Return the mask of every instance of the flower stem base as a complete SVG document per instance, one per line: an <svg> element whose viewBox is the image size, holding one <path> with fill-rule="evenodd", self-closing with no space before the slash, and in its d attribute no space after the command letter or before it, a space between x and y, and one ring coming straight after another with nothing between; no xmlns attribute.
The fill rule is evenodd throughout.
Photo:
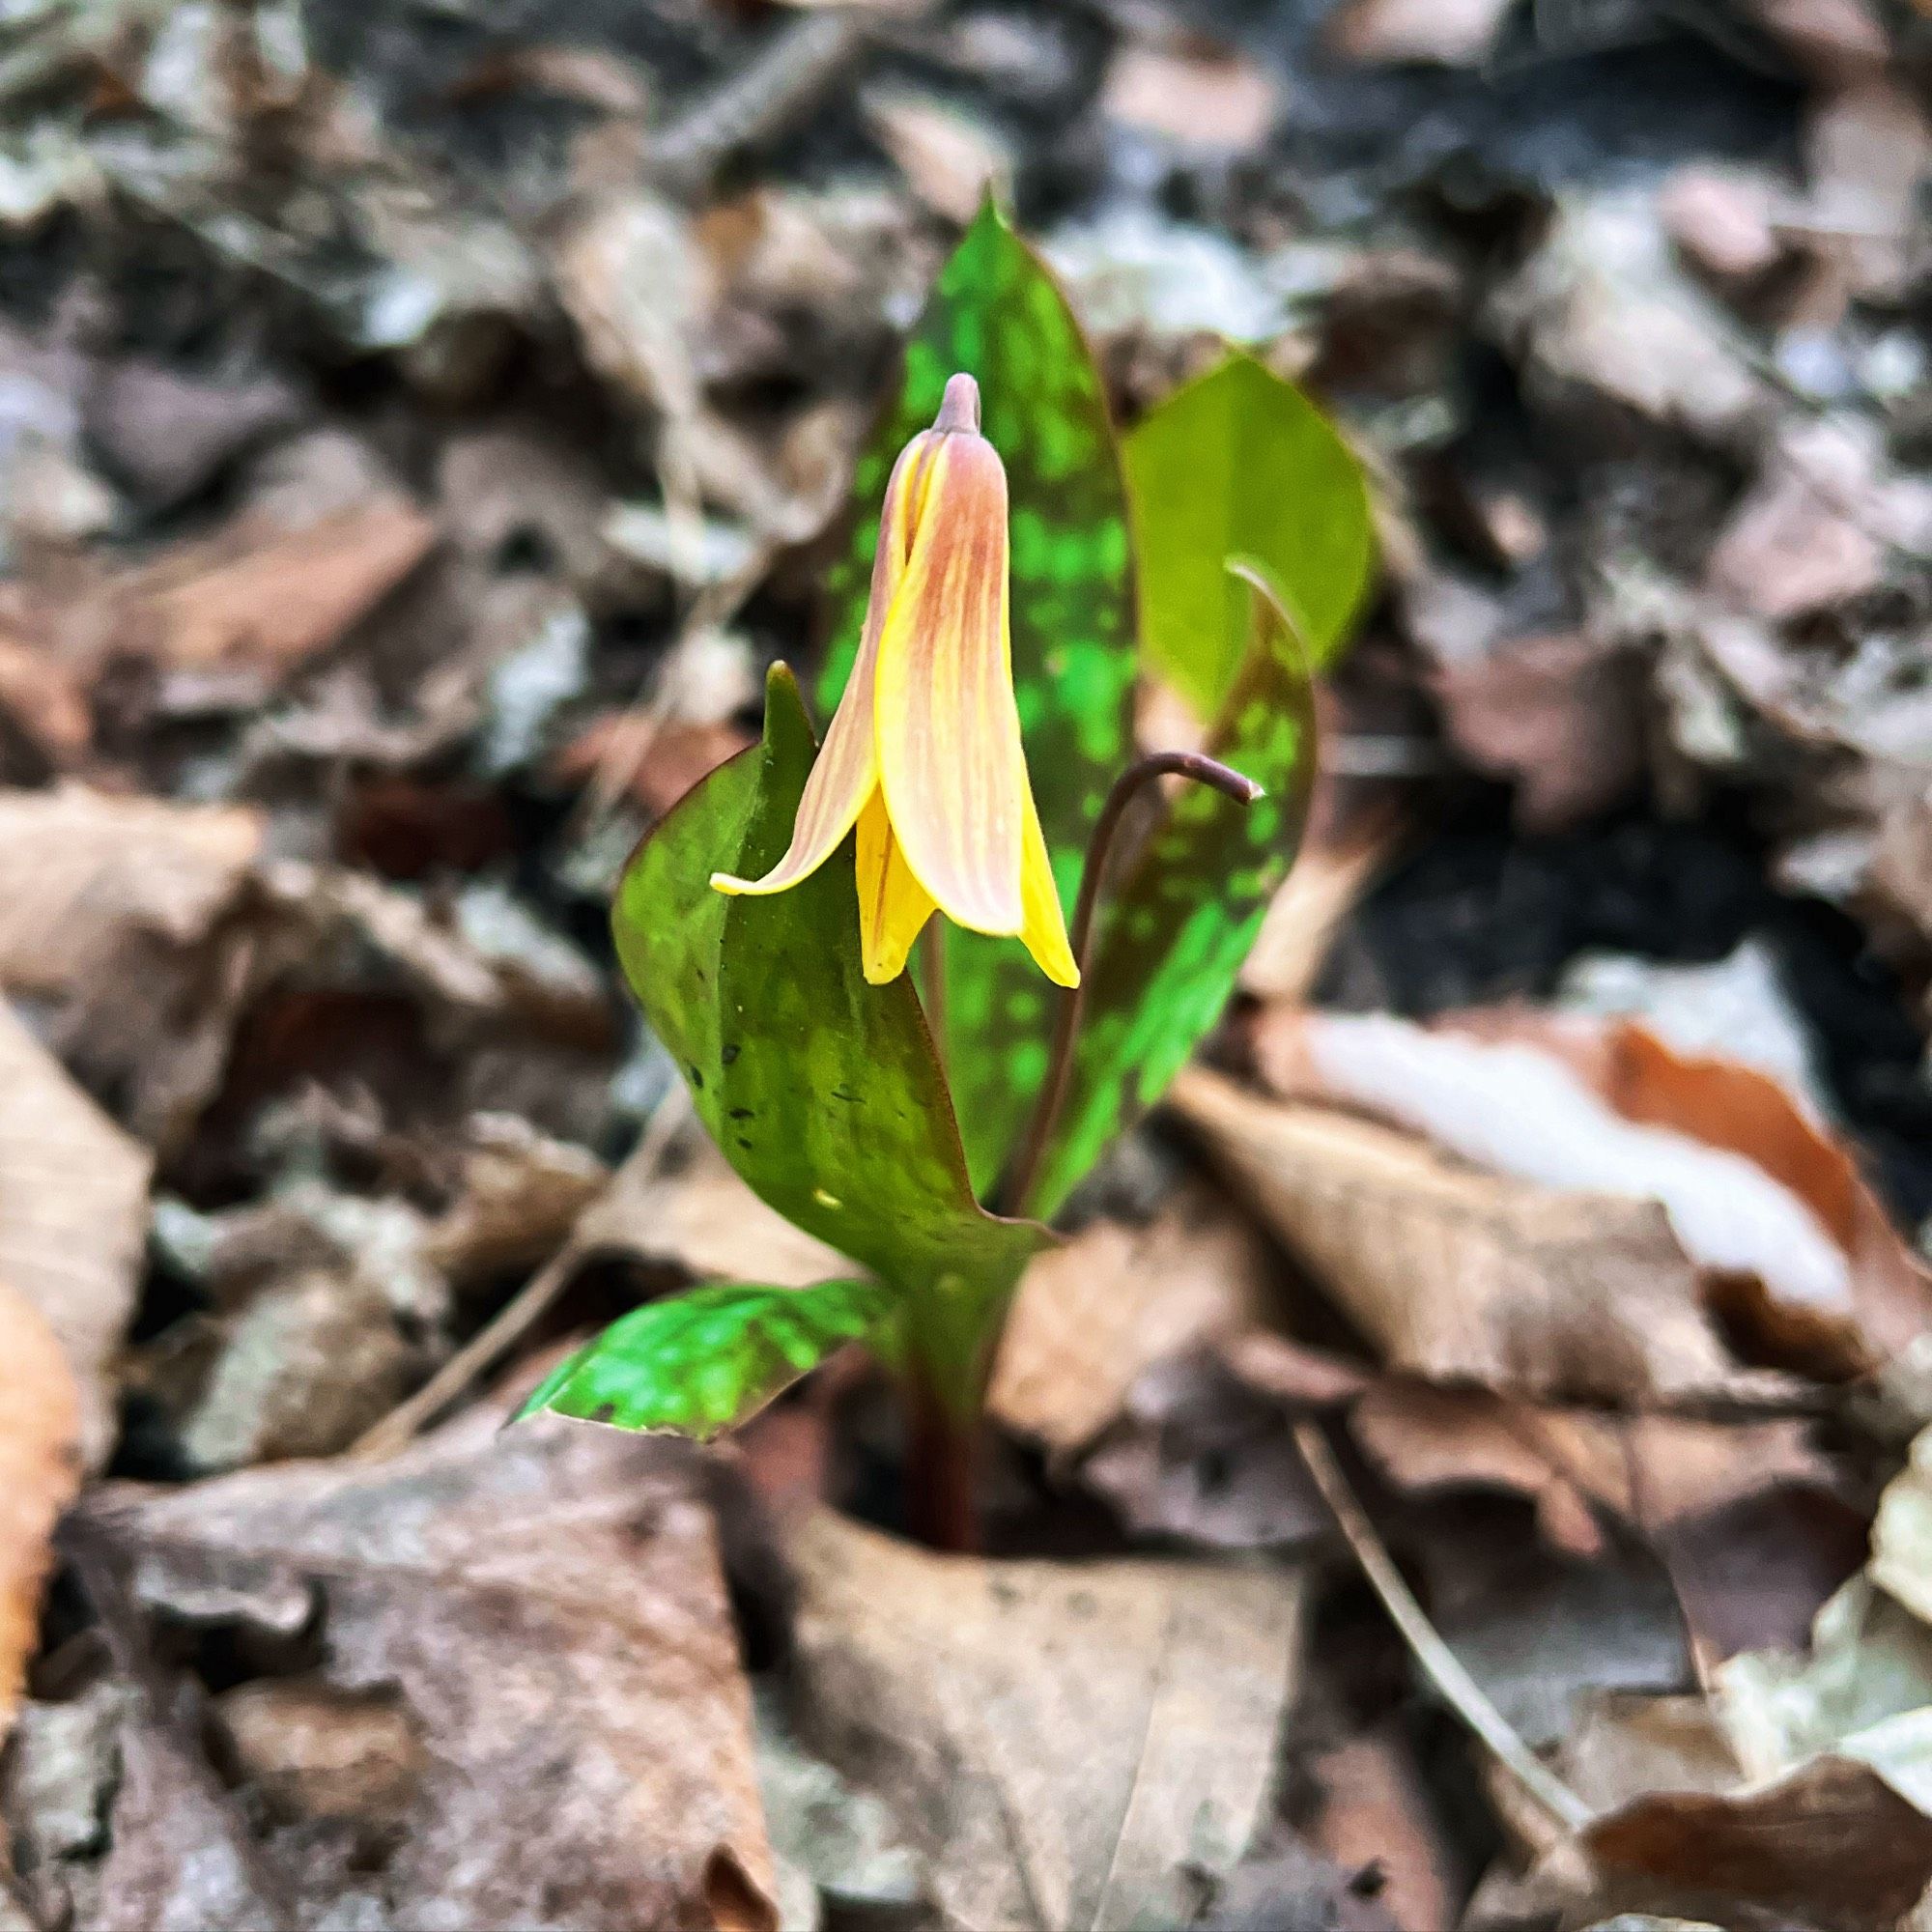
<svg viewBox="0 0 1932 1932"><path fill-rule="evenodd" d="M980 1540L978 1493L980 1424L958 1417L922 1377L909 1389L907 1452L904 1482L907 1527L913 1537L945 1553L977 1552Z"/></svg>

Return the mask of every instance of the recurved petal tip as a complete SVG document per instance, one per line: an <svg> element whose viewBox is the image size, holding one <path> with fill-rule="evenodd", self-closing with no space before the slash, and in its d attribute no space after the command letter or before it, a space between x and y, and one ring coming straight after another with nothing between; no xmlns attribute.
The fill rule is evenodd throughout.
<svg viewBox="0 0 1932 1932"><path fill-rule="evenodd" d="M976 381L970 374L960 372L952 376L946 384L941 405L933 425L934 430L942 432L959 431L980 432L981 422L980 390Z"/></svg>

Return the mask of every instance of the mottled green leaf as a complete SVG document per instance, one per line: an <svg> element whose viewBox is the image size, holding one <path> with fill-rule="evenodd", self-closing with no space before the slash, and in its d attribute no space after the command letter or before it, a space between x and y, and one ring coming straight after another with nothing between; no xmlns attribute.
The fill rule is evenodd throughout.
<svg viewBox="0 0 1932 1932"><path fill-rule="evenodd" d="M1071 911L1087 835L1115 775L1131 756L1130 701L1136 665L1125 497L1099 374L1069 308L1050 274L988 202L943 269L925 311L907 345L901 389L858 464L851 547L829 580L835 628L819 696L828 712L845 686L859 637L886 480L899 448L932 420L950 374L970 372L981 387L983 429L1008 468L1011 517L1011 629L1015 686L1032 781L1064 904ZM1044 1072L1054 993L1017 942L946 931L945 1056L975 1181L983 1189L1004 1166Z"/></svg>
<svg viewBox="0 0 1932 1932"><path fill-rule="evenodd" d="M1315 722L1308 669L1292 622L1256 565L1240 568L1254 607L1253 642L1206 750L1266 788L1260 802L1246 807L1198 783L1183 786L1120 889L1104 904L1067 1099L1027 1209L1050 1216L1130 1117L1153 1103L1219 1018L1275 890L1293 862L1305 823L1315 769Z"/></svg>
<svg viewBox="0 0 1932 1932"><path fill-rule="evenodd" d="M1231 555L1250 555L1266 568L1290 611L1299 619L1317 668L1328 662L1344 639L1368 582L1374 542L1361 468L1323 415L1294 387L1249 355L1235 354L1166 399L1125 440L1124 458L1131 497L1142 607L1143 646L1151 665L1208 718L1216 715L1241 665L1248 637L1248 594L1224 567Z"/></svg>
<svg viewBox="0 0 1932 1932"><path fill-rule="evenodd" d="M619 886L612 924L624 971L659 1036L683 1069L697 1111L734 1169L784 1216L905 1292L909 1330L925 1353L946 1352L956 1374L978 1346L980 1328L1046 1235L1039 1227L986 1215L972 1195L952 1110L915 993L904 978L883 987L867 986L862 973L852 839L804 884L770 897L724 897L707 884L714 869L757 878L784 850L815 745L792 676L779 666L768 680L764 743L710 775L673 810L636 853Z"/></svg>
<svg viewBox="0 0 1932 1932"><path fill-rule="evenodd" d="M652 1302L622 1318L557 1367L526 1403L518 1419L544 1409L631 1430L672 1430L703 1440L743 1421L845 1343L867 1340L893 1310L893 1293L875 1281L831 1280L798 1291L732 1284L712 1285Z"/></svg>

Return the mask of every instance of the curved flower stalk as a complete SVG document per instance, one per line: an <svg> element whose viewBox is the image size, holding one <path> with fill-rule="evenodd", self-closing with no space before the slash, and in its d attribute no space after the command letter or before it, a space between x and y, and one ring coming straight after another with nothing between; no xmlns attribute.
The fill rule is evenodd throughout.
<svg viewBox="0 0 1932 1932"><path fill-rule="evenodd" d="M826 862L856 824L858 897L865 978L875 985L895 979L934 909L975 932L1019 937L1047 978L1070 988L1079 979L1027 773L1013 686L1009 631L1007 481L1000 457L980 430L980 390L971 375L953 375L932 428L914 437L899 456L888 486L859 656L799 806L789 847L775 867L755 881L717 872L711 886L728 895L772 895L796 887Z"/></svg>

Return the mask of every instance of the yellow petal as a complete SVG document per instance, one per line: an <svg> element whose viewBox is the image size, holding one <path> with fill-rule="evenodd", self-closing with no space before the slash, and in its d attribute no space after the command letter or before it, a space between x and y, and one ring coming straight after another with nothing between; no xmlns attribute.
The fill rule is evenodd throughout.
<svg viewBox="0 0 1932 1932"><path fill-rule="evenodd" d="M955 431L937 438L909 559L880 632L875 704L876 763L895 836L913 873L941 909L961 925L992 934L1017 935L1025 924L1021 861L1028 783L1011 679L1008 608L1007 492L1004 471L990 443L973 431Z"/></svg>
<svg viewBox="0 0 1932 1932"><path fill-rule="evenodd" d="M936 907L908 867L895 838L882 796L876 790L859 817L857 832L857 880L864 974L869 983L884 984L902 973L912 946Z"/></svg>
<svg viewBox="0 0 1932 1932"><path fill-rule="evenodd" d="M1036 808L1030 792L1027 797L1022 878L1025 921L1020 937L1041 971L1056 983L1070 988L1080 984L1079 968L1071 950L1061 902Z"/></svg>
<svg viewBox="0 0 1932 1932"><path fill-rule="evenodd" d="M710 877L713 888L728 895L765 895L784 891L813 873L838 847L877 787L874 717L875 671L881 631L906 568L935 439L928 432L913 439L899 456L888 484L862 638L852 672L802 794L788 849L775 867L753 882L720 871Z"/></svg>

